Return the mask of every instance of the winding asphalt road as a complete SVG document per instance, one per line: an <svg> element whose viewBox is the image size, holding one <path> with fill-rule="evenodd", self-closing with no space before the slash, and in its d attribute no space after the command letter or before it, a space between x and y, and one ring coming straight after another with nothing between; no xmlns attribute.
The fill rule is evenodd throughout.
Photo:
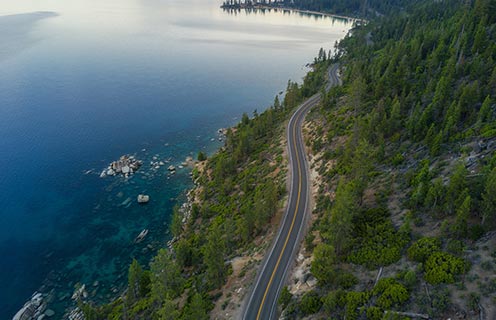
<svg viewBox="0 0 496 320"><path fill-rule="evenodd" d="M290 196L282 224L274 244L265 260L258 275L242 317L245 320L264 320L275 319L277 315L278 298L288 270L294 259L309 209L309 188L310 182L308 174L308 166L302 134L302 124L308 111L320 102L321 94L317 93L301 104L290 119L287 129L287 139L290 162L291 178ZM334 65L329 68L328 80L326 90L335 85L340 85L340 80L337 74L338 65Z"/></svg>

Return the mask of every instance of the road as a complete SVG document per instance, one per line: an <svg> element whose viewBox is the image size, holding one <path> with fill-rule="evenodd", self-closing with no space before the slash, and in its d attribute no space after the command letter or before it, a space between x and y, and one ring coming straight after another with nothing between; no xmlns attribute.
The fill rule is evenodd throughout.
<svg viewBox="0 0 496 320"><path fill-rule="evenodd" d="M242 319L247 320L255 319L260 320L275 319L277 315L278 298L286 277L287 271L294 259L302 235L302 231L309 211L309 188L310 184L308 172L308 166L302 134L302 124L308 111L320 102L321 94L317 93L301 104L290 119L287 129L288 150L290 162L291 182L288 205L287 205L283 221L273 245L260 270L243 314ZM327 88L328 91L331 86L340 84L340 80L337 75L337 65L332 65L329 70Z"/></svg>

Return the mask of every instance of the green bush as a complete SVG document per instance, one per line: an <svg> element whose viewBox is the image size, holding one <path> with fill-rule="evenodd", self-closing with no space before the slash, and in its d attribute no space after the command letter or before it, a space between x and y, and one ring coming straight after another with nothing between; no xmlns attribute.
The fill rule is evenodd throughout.
<svg viewBox="0 0 496 320"><path fill-rule="evenodd" d="M403 163L405 159L404 160L404 156L400 153L396 153L391 160L393 166L397 166Z"/></svg>
<svg viewBox="0 0 496 320"><path fill-rule="evenodd" d="M400 305L409 299L409 295L408 291L405 286L404 286L394 279L392 278L382 278L373 289L373 294L377 296L377 306L384 309L388 309L394 306L398 306Z"/></svg>
<svg viewBox="0 0 496 320"><path fill-rule="evenodd" d="M384 309L388 309L393 306L398 306L406 302L409 298L409 294L406 288L402 285L398 283L394 283L386 288L382 294L378 297L377 302L378 306Z"/></svg>
<svg viewBox="0 0 496 320"><path fill-rule="evenodd" d="M408 248L407 253L409 259L415 261L420 262L424 262L435 252L440 251L441 241L436 238L425 237L420 239L414 243Z"/></svg>
<svg viewBox="0 0 496 320"><path fill-rule="evenodd" d="M197 157L198 161L205 161L207 158L206 154L203 152L201 151L199 152Z"/></svg>
<svg viewBox="0 0 496 320"><path fill-rule="evenodd" d="M478 240L484 235L485 231L483 226L478 224L470 227L469 226L468 235L469 239L476 241Z"/></svg>
<svg viewBox="0 0 496 320"><path fill-rule="evenodd" d="M358 238L356 240L355 250L349 255L349 260L354 263L364 265L371 269L381 266L392 264L401 258L401 252L403 248L408 242L408 235L404 233L395 231L391 221L387 220L382 223L372 226L367 226L366 236Z"/></svg>
<svg viewBox="0 0 496 320"><path fill-rule="evenodd" d="M403 277L403 280L406 286L410 289L414 287L417 283L417 276L415 272L416 271L410 270L406 272Z"/></svg>
<svg viewBox="0 0 496 320"><path fill-rule="evenodd" d="M368 308L367 307L366 314L367 320L382 320L384 315L384 312L378 307L372 306Z"/></svg>
<svg viewBox="0 0 496 320"><path fill-rule="evenodd" d="M334 265L336 262L336 256L335 251L333 246L328 245L324 243L320 243L315 247L314 252L314 259L311 265L311 272L319 282L319 284L324 285L328 285L334 283L335 273L335 269Z"/></svg>
<svg viewBox="0 0 496 320"><path fill-rule="evenodd" d="M315 291L311 291L306 293L305 293L302 298L300 304L300 311L305 315L313 314L319 311L322 306L322 302L320 298L316 292Z"/></svg>
<svg viewBox="0 0 496 320"><path fill-rule="evenodd" d="M425 280L432 284L447 283L454 283L456 275L464 273L466 269L464 260L456 257L448 253L442 252L435 252L428 258L425 264Z"/></svg>
<svg viewBox="0 0 496 320"><path fill-rule="evenodd" d="M368 293L366 292L358 292L352 291L347 293L346 300L346 304L345 315L346 319L357 319L359 314L357 310L360 307L366 304L370 297Z"/></svg>
<svg viewBox="0 0 496 320"><path fill-rule="evenodd" d="M356 284L358 283L358 279L352 274L347 272L340 272L336 277L336 284L340 287L344 289L348 289L352 287Z"/></svg>
<svg viewBox="0 0 496 320"><path fill-rule="evenodd" d="M347 293L343 290L335 290L337 291L332 291L327 294L328 295L322 298L323 303L323 307L326 312L326 313L331 314L338 310L339 308L343 308L346 304L346 299Z"/></svg>
<svg viewBox="0 0 496 320"><path fill-rule="evenodd" d="M450 303L450 292L447 288L443 287L439 288L436 288L431 291L430 301L431 300L430 304L431 304L433 311L433 313L437 315L441 315L448 307Z"/></svg>
<svg viewBox="0 0 496 320"><path fill-rule="evenodd" d="M279 303L282 307L283 309L287 307L291 300L293 296L292 295L289 291L287 287L288 286L284 286L281 292L281 294L279 298Z"/></svg>
<svg viewBox="0 0 496 320"><path fill-rule="evenodd" d="M462 241L454 239L450 239L447 244L447 251L455 255L461 255L463 252L464 248L464 244Z"/></svg>

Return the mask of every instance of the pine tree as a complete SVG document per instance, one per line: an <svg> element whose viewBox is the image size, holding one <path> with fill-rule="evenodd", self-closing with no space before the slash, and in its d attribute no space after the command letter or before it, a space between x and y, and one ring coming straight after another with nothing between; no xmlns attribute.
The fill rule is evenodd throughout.
<svg viewBox="0 0 496 320"><path fill-rule="evenodd" d="M128 285L127 300L130 305L139 298L140 294L140 282L143 272L142 267L136 259L133 260L129 268L128 275Z"/></svg>
<svg viewBox="0 0 496 320"><path fill-rule="evenodd" d="M327 236L329 237L331 243L335 249L337 254L340 255L344 253L349 248L352 229L352 219L356 212L357 208L357 202L356 188L354 182L344 182L342 179L339 183L337 188L335 202L330 212L329 231Z"/></svg>
<svg viewBox="0 0 496 320"><path fill-rule="evenodd" d="M311 272L321 285L328 285L332 283L335 277L336 273L333 266L337 262L335 250L333 246L327 244L321 243L316 246L313 253L314 257L311 266Z"/></svg>
<svg viewBox="0 0 496 320"><path fill-rule="evenodd" d="M225 278L227 275L227 269L225 263L225 257L227 249L226 246L226 242L223 236L223 232L217 224L214 224L209 230L206 243L203 248L204 260L206 267L206 274L207 280L211 288L219 288L224 282Z"/></svg>
<svg viewBox="0 0 496 320"><path fill-rule="evenodd" d="M158 310L157 315L159 320L175 320L179 319L180 315L179 310L176 304L170 299L166 298L163 302L161 308Z"/></svg>
<svg viewBox="0 0 496 320"><path fill-rule="evenodd" d="M488 94L483 102L478 114L477 126L480 127L482 124L483 123L491 119L491 100L489 95Z"/></svg>
<svg viewBox="0 0 496 320"><path fill-rule="evenodd" d="M206 303L202 297L200 293L195 293L191 298L190 302L188 304L185 309L182 319L187 320L208 320L209 318L208 311L206 305Z"/></svg>
<svg viewBox="0 0 496 320"><path fill-rule="evenodd" d="M456 166L455 171L451 177L447 190L446 199L446 209L449 214L455 213L456 205L455 207L456 202L459 198L462 193L467 187L466 177L468 173L463 163L460 163Z"/></svg>
<svg viewBox="0 0 496 320"><path fill-rule="evenodd" d="M152 298L156 301L161 302L167 299L175 298L182 292L183 288L184 280L178 265L172 258L167 250L161 248L150 264L151 272L151 286Z"/></svg>
<svg viewBox="0 0 496 320"><path fill-rule="evenodd" d="M483 200L482 206L483 214L482 224L487 228L490 229L494 228L496 225L496 168L494 168L489 174L486 181L485 186L484 192L482 196Z"/></svg>
<svg viewBox="0 0 496 320"><path fill-rule="evenodd" d="M455 233L457 237L466 237L468 232L468 228L467 224L471 209L471 203L472 203L470 195L466 195L460 207L457 208L456 213L456 219L451 231Z"/></svg>

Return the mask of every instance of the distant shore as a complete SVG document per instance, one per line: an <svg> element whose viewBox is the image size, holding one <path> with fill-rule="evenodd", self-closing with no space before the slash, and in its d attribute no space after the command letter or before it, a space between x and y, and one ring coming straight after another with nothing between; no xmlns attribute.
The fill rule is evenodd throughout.
<svg viewBox="0 0 496 320"><path fill-rule="evenodd" d="M336 18L345 20L358 21L363 19L334 14L321 12L317 11L307 10L295 8L279 6L273 6L265 4L252 4L240 3L230 4L224 3L221 7L222 9L231 10L245 9L266 10L273 10L292 11L305 14L325 17Z"/></svg>

